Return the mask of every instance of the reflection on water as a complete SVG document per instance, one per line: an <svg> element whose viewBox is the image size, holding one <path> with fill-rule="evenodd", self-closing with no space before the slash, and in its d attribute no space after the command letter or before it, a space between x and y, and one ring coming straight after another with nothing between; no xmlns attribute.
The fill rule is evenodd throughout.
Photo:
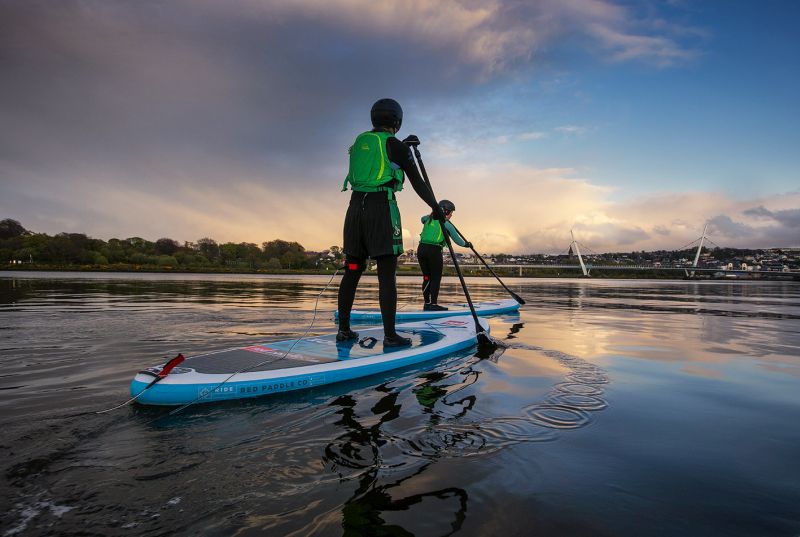
<svg viewBox="0 0 800 537"><path fill-rule="evenodd" d="M558 280L511 280L512 288L529 302L519 314L491 318L492 334L506 345L490 356L469 351L375 377L258 399L190 407L173 416L161 408L132 406L102 417L91 413L126 400L128 383L136 370L179 352L189 354L300 336L312 322L314 301L330 277L0 273L0 423L4 431L0 529L4 535L95 534L457 535L621 535L796 535L800 530L800 475L796 463L800 435L795 419L800 406L800 285L790 282L674 282ZM331 332L336 285L322 294L312 335ZM398 303L408 310L420 302L418 281L401 277ZM489 279L471 279L471 292L478 301L497 298L503 290ZM356 300L360 306L377 306L377 281L366 276ZM441 302L462 301L454 280L445 280Z"/></svg>

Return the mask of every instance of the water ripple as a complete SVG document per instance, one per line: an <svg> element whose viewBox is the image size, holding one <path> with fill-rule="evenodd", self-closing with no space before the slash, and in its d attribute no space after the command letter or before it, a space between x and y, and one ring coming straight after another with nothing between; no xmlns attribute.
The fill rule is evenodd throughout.
<svg viewBox="0 0 800 537"><path fill-rule="evenodd" d="M529 416L532 421L545 427L549 427L557 429L572 429L581 427L585 425L589 422L589 417L586 412L567 405L544 403L539 403L523 409L524 413Z"/></svg>
<svg viewBox="0 0 800 537"><path fill-rule="evenodd" d="M476 402L475 395L453 396L478 382L483 371L478 367L482 360L475 356L462 363L449 363L445 367L419 375L411 391L425 411L431 414L431 420L428 424L416 422L412 425L392 432L391 442L399 446L404 455L420 458L469 457L489 454L518 443L547 442L557 439L558 432L586 426L592 420L592 413L605 409L609 405L603 398L603 386L610 381L604 369L575 356L541 347L505 341L507 350L530 350L553 359L568 369L563 380L554 385L549 393L539 401L520 408L520 415L489 417L476 420L469 419ZM361 467L371 457L377 459L383 454L374 443L365 455L361 450L366 446L355 446L350 443L346 447L345 464ZM409 384L394 383L396 389L405 389ZM500 356L494 355L487 360L496 361Z"/></svg>

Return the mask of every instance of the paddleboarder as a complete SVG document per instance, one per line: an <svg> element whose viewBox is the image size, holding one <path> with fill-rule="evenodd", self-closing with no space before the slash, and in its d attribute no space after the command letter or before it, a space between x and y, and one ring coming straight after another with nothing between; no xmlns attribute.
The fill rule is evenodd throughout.
<svg viewBox="0 0 800 537"><path fill-rule="evenodd" d="M443 249L446 245L445 231L453 241L461 247L472 248L472 244L461 236L453 225L449 222L455 210L455 204L448 200L440 200L439 206L445 218L444 226L434 217L433 213L422 216L421 220L423 227L417 252L418 261L423 274L423 281L424 311L445 311L449 308L438 305L438 298L443 270Z"/></svg>
<svg viewBox="0 0 800 537"><path fill-rule="evenodd" d="M350 315L358 283L369 258L376 260L379 285L379 300L384 328L384 347L411 345L411 339L400 336L395 330L396 305L397 301L396 280L397 257L403 253L402 230L395 194L403 189L405 177L409 179L414 190L431 208L433 216L443 222L445 218L430 189L421 177L408 144L419 144L418 138L412 135L401 141L395 137L402 124L403 112L398 102L385 97L375 102L371 110L372 130L359 134L349 150L349 170L341 191L346 191L349 183L352 190L349 206L345 218L343 236L343 250L345 254L345 270L338 293L339 329L335 340L342 341L357 339L359 335L350 328Z"/></svg>

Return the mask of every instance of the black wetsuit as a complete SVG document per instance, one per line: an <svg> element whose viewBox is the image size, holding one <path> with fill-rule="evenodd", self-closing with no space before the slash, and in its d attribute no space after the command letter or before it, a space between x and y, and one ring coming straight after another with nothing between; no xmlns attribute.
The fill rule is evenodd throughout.
<svg viewBox="0 0 800 537"><path fill-rule="evenodd" d="M425 304L438 304L438 298L443 271L443 248L446 244L443 239L440 244L433 244L420 242L417 249L417 256L419 265L423 275L423 295ZM460 235L452 224L448 221L442 228L447 234L453 242L463 247L467 247L467 241ZM425 224L431 216L426 215L421 218L422 223Z"/></svg>
<svg viewBox="0 0 800 537"><path fill-rule="evenodd" d="M397 256L393 253L392 242L392 228L386 192L367 193L353 191L345 219L344 232L344 252L346 256L345 273L340 285L338 297L339 329L345 331L350 330L350 314L361 275L366 266L367 257L376 259L379 284L379 299L385 336L394 336L397 298L396 281ZM396 137L391 137L386 140L386 154L389 160L400 167L416 192L432 209L439 217L444 218L435 199L419 173L410 148Z"/></svg>

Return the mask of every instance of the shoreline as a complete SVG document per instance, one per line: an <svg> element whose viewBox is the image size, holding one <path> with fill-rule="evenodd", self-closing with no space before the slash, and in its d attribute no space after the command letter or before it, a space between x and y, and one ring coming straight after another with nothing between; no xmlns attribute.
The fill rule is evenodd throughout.
<svg viewBox="0 0 800 537"><path fill-rule="evenodd" d="M306 275L330 275L335 268L321 269L258 269L244 270L240 268L203 268L199 267L189 268L155 267L128 264L112 266L77 265L59 265L55 266L35 265L16 265L0 268L0 272L65 272L110 273L175 274L271 275L297 276ZM797 275L778 273L771 275L724 277L703 276L692 278L678 276L675 272L660 272L656 270L646 274L639 270L624 271L620 270L614 272L598 270L587 278L581 275L580 271L534 268L525 270L524 265L521 274L519 268L493 268L500 277L509 279L528 278L600 279L605 280L663 280L686 281L690 280L733 281L798 281ZM465 277L495 279L486 269L461 269ZM419 269L405 268L400 265L397 276L421 276ZM456 276L455 271L446 267L443 276ZM376 276L375 270L366 270L363 276Z"/></svg>

